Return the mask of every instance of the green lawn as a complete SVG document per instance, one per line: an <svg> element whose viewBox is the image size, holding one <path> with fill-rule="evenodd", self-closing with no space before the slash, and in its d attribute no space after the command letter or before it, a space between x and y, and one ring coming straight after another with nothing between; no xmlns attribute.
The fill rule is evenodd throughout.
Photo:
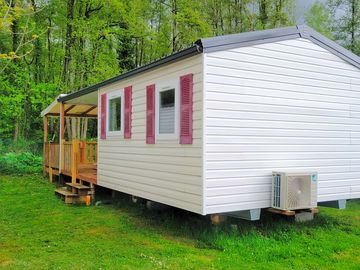
<svg viewBox="0 0 360 270"><path fill-rule="evenodd" d="M338 210L320 207L320 213L313 222L302 224L296 224L282 217L267 215L259 222L238 221L237 225L226 224L220 227L210 226L206 218L177 210L155 213L138 206L132 205L123 200L115 204L96 206L66 206L53 195L54 186L40 176L0 176L0 269L360 269L360 201L349 202L347 210Z"/></svg>

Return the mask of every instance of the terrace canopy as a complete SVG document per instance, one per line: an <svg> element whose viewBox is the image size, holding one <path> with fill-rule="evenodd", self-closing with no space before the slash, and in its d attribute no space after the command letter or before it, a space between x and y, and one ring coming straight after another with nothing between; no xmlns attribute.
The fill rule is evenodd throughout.
<svg viewBox="0 0 360 270"><path fill-rule="evenodd" d="M97 141L91 141L74 139L71 141L65 141L65 118L70 117L82 118L86 117L95 119L98 117L97 96L97 92L95 91L90 93L86 93L63 101L61 99L69 96L65 94L59 95L47 108L42 111L41 116L43 117L44 129L44 174L49 173L51 180L53 174L58 175L62 174L72 177L72 182L75 183L79 180L92 183L96 183ZM48 117L59 117L60 121L59 136L59 143L48 142Z"/></svg>

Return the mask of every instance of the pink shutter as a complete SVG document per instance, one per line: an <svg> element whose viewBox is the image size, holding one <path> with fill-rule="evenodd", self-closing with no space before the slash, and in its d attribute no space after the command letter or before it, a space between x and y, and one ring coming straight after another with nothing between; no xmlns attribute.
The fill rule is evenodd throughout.
<svg viewBox="0 0 360 270"><path fill-rule="evenodd" d="M125 87L124 92L125 109L125 113L124 118L125 116L124 129L124 138L131 138L131 127L132 109L132 86L127 86L129 87Z"/></svg>
<svg viewBox="0 0 360 270"><path fill-rule="evenodd" d="M154 144L155 142L155 86L154 84L146 87L146 143L149 144Z"/></svg>
<svg viewBox="0 0 360 270"><path fill-rule="evenodd" d="M193 129L192 125L193 119L193 81L193 74L188 74L180 77L180 144L192 144L193 138Z"/></svg>
<svg viewBox="0 0 360 270"><path fill-rule="evenodd" d="M101 97L101 130L101 134L100 138L102 139L106 139L106 115L107 107L106 109L107 101L107 96L106 94L102 94Z"/></svg>

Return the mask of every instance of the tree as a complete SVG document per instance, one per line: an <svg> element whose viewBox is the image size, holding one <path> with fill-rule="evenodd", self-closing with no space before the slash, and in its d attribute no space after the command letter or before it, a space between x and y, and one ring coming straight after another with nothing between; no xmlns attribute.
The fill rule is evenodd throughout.
<svg viewBox="0 0 360 270"><path fill-rule="evenodd" d="M65 86L68 86L70 83L69 79L70 81L71 59L71 51L73 44L73 40L72 31L73 27L74 11L74 0L67 0L67 8L66 27L66 31L65 52L63 68L63 71L62 80Z"/></svg>
<svg viewBox="0 0 360 270"><path fill-rule="evenodd" d="M40 139L42 127L40 113L59 93L72 92L127 71L188 47L199 38L282 26L292 24L292 0L202 0L196 1L182 0L27 0L0 0L0 120L0 138L15 138ZM87 124L96 130L96 126L86 120L68 122L68 137L83 135Z"/></svg>
<svg viewBox="0 0 360 270"><path fill-rule="evenodd" d="M329 11L323 3L317 2L311 7L311 8L307 14L305 14L306 23L317 31L329 38L334 39L331 27L332 19L331 15Z"/></svg>
<svg viewBox="0 0 360 270"><path fill-rule="evenodd" d="M355 53L360 54L360 38L359 40L360 32L360 0L329 0L328 5L331 11L332 17L340 17L334 21L332 26L335 34L335 38L341 42L344 46L348 48Z"/></svg>

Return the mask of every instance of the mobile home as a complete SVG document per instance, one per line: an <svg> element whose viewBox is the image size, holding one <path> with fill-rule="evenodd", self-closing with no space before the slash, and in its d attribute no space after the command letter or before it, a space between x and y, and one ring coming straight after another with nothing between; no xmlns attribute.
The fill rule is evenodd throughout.
<svg viewBox="0 0 360 270"><path fill-rule="evenodd" d="M254 211L271 206L272 171L317 171L317 202L343 202L347 199L360 198L360 58L306 26L295 26L286 28L228 35L198 40L194 45L182 51L71 94L59 96L43 113L46 134L47 117L54 116L60 117L60 139L58 144L45 143L45 170L53 173L69 175L76 179L204 215L210 214ZM85 166L77 168L72 162L80 159L66 153L66 149L71 143L64 141L65 117L96 117L98 124L98 138L91 170ZM92 148L86 142L80 143L79 149ZM73 150L78 146L72 144Z"/></svg>

